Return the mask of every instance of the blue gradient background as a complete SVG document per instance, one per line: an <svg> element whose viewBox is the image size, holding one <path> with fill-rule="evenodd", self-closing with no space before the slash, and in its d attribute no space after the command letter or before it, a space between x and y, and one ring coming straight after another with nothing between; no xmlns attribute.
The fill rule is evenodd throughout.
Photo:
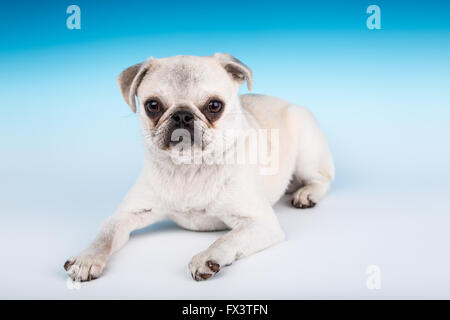
<svg viewBox="0 0 450 320"><path fill-rule="evenodd" d="M308 107L314 112L327 136L335 158L337 175L330 197L353 191L371 193L377 199L390 193L386 206L402 197L425 207L449 193L450 157L448 142L450 135L450 2L436 1L221 1L18 1L0 2L0 140L2 147L0 166L1 219L4 224L31 225L35 223L74 226L73 236L83 227L79 213L89 211L90 228L85 237L91 237L99 222L112 212L139 173L143 159L142 139L137 119L122 99L114 78L124 69L151 56L162 57L181 54L208 55L218 52L229 52L246 63L254 70L254 92L274 95ZM380 5L382 30L368 30L366 8L372 4ZM73 3L81 7L81 30L68 30L66 8ZM435 210L435 223L447 218L450 209L447 201ZM74 250L86 244L88 240L73 246ZM59 248L61 255L67 254L67 248ZM401 216L403 211L399 209L393 215Z"/></svg>

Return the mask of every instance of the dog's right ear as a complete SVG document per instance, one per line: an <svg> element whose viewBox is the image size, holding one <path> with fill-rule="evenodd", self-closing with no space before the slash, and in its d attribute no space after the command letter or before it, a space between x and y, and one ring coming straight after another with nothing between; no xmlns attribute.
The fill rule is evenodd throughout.
<svg viewBox="0 0 450 320"><path fill-rule="evenodd" d="M137 89L142 80L147 73L152 63L155 59L153 57L149 57L145 62L138 64L132 66L126 69L117 77L117 81L119 85L123 98L130 107L133 112L136 113L136 101L135 97Z"/></svg>

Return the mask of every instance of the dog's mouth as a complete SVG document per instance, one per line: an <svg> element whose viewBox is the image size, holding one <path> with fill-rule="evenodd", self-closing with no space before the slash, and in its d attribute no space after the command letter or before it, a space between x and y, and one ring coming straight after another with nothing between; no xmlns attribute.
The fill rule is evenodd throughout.
<svg viewBox="0 0 450 320"><path fill-rule="evenodd" d="M207 123L196 116L193 122L188 124L177 123L169 118L163 121L152 128L144 129L144 136L146 145L152 150L156 149L165 154L176 157L179 153L186 157L190 154L208 153L213 144L216 135L214 129L209 128Z"/></svg>
<svg viewBox="0 0 450 320"><path fill-rule="evenodd" d="M166 140L168 140L167 146L170 147L181 145L191 146L195 144L198 139L198 137L196 140L196 135L193 128L173 128L175 129L169 131L166 137Z"/></svg>
<svg viewBox="0 0 450 320"><path fill-rule="evenodd" d="M178 124L169 121L154 131L153 138L160 149L166 150L175 149L173 148L181 149L194 148L199 149L203 149L206 143L203 125L200 120L197 120L190 125Z"/></svg>

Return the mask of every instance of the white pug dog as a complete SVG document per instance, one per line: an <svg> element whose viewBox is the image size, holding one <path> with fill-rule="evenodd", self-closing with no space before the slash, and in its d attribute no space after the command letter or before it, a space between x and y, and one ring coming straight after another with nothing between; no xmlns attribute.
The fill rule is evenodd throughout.
<svg viewBox="0 0 450 320"><path fill-rule="evenodd" d="M183 228L199 231L232 229L206 249L193 257L188 266L194 280L206 280L237 259L254 253L282 241L285 236L271 206L286 192L293 191L292 205L298 208L312 208L327 192L334 175L333 161L325 138L310 111L277 98L260 95L238 95L238 88L246 81L250 91L252 84L252 70L229 54L217 53L208 57L180 56L158 59L150 58L123 71L117 79L125 100L136 113L136 96L138 101L139 115L147 151L145 163L142 173L113 216L108 219L91 245L85 250L65 263L64 268L73 280L88 281L100 276L110 255L122 247L127 241L131 232L169 217ZM256 152L268 147L270 156L263 161L254 161Z"/></svg>

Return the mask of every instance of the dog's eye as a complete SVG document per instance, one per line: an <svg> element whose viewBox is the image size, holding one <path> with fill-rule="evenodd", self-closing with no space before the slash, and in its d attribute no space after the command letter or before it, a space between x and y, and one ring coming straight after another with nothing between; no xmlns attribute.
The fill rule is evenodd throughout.
<svg viewBox="0 0 450 320"><path fill-rule="evenodd" d="M145 108L150 112L159 112L161 108L159 102L155 100L150 100L145 103Z"/></svg>
<svg viewBox="0 0 450 320"><path fill-rule="evenodd" d="M212 113L217 113L221 111L223 107L223 103L221 101L217 100L211 100L208 104L208 110Z"/></svg>

